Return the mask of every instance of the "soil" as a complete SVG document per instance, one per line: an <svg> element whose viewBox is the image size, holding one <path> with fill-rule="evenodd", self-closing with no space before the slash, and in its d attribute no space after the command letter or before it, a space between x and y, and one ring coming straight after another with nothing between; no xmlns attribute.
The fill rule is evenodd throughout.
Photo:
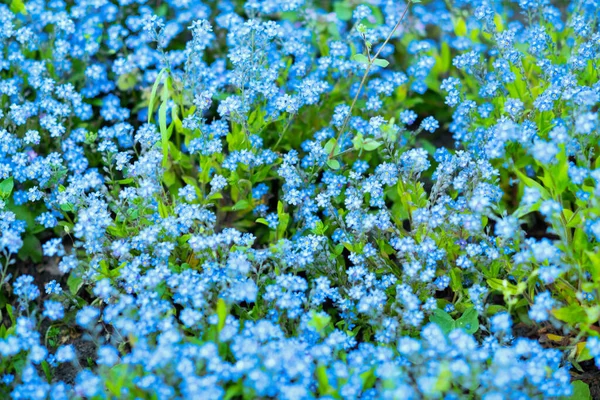
<svg viewBox="0 0 600 400"><path fill-rule="evenodd" d="M83 368L88 367L88 359L95 359L96 351L96 345L90 341L84 339L82 335L70 341L75 348L79 364ZM73 384L76 376L80 369L70 363L63 363L54 369L53 382L57 382L61 381L67 384Z"/></svg>
<svg viewBox="0 0 600 400"><path fill-rule="evenodd" d="M25 261L17 260L17 263L11 267L11 273L15 276L26 274L30 275L34 277L34 282L38 287L41 294L37 300L38 307L43 307L43 303L47 298L45 291L45 284L53 280L58 281L65 290L66 284L67 276L60 272L58 268L60 257L44 257L42 263L35 263L29 260ZM65 333L60 341L59 345L72 344L75 348L79 364L83 369L89 365L88 360L95 359L96 351L96 346L93 342L86 340L81 332L74 331L70 333ZM61 381L68 384L73 384L80 368L70 363L64 363L53 369L53 373L52 382L56 382ZM43 338L51 325L49 320L43 318L39 330ZM39 374L43 376L43 373L40 368ZM48 348L52 352L56 349Z"/></svg>
<svg viewBox="0 0 600 400"><path fill-rule="evenodd" d="M589 360L579 364L584 369L583 373L577 375L573 375L573 380L580 380L589 385L592 399L600 399L600 370L596 366L593 360Z"/></svg>
<svg viewBox="0 0 600 400"><path fill-rule="evenodd" d="M558 336L563 336L563 333L558 331L550 326L539 327L535 326L529 326L522 323L515 325L513 332L516 337L526 337L538 341L543 347L550 348L563 347L570 344L571 338L566 335L562 341L557 342L548 338L548 334L554 334ZM592 399L600 399L600 370L595 364L594 360L589 360L579 363L579 365L583 371L581 372L574 368L571 371L571 381L580 380L589 385Z"/></svg>

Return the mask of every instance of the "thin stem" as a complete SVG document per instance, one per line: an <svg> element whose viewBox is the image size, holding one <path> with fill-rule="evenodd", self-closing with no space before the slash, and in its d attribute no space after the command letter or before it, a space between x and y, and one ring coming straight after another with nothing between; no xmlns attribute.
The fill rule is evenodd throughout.
<svg viewBox="0 0 600 400"><path fill-rule="evenodd" d="M291 124L292 121L294 117L294 115L292 115L288 120L288 121L285 127L279 136L278 140L275 144L273 148L274 149L276 149L280 143Z"/></svg>
<svg viewBox="0 0 600 400"><path fill-rule="evenodd" d="M330 160L334 155L335 151L338 145L340 139L352 115L353 109L357 101L363 87L366 81L368 75L373 65L374 59L375 61L383 49L391 39L395 32L399 27L405 16L413 0L409 0L400 18L390 33L386 38L383 44L379 48L373 57L369 57L369 62L362 78L358 89L354 97L349 110L348 114L345 118L337 136L335 140L335 143L328 157Z"/></svg>

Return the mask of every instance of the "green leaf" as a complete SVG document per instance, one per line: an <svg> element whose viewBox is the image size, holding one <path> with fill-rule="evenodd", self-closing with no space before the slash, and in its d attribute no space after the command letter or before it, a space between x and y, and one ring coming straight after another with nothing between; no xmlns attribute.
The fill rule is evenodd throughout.
<svg viewBox="0 0 600 400"><path fill-rule="evenodd" d="M352 139L352 143L353 143L355 149L358 150L362 148L364 144L363 137L363 135L359 133Z"/></svg>
<svg viewBox="0 0 600 400"><path fill-rule="evenodd" d="M152 89L149 101L148 110L148 123L150 123L154 112L154 106L156 98L157 90L162 78L162 75L166 72L166 68L163 68L158 74Z"/></svg>
<svg viewBox="0 0 600 400"><path fill-rule="evenodd" d="M16 325L16 319L14 315L14 311L12 306L10 304L6 304L6 310L12 325Z"/></svg>
<svg viewBox="0 0 600 400"><path fill-rule="evenodd" d="M456 324L457 328L463 329L466 333L472 334L476 332L479 328L478 314L475 308L471 307L466 310L460 318L456 320Z"/></svg>
<svg viewBox="0 0 600 400"><path fill-rule="evenodd" d="M449 274L451 279L451 289L455 292L457 292L463 289L463 287L460 275L460 270L457 268L453 268L450 272Z"/></svg>
<svg viewBox="0 0 600 400"><path fill-rule="evenodd" d="M352 9L350 5L346 2L344 1L340 1L335 3L334 3L333 7L334 11L336 14L337 18L341 20L342 21L347 21L351 19L352 17Z"/></svg>
<svg viewBox="0 0 600 400"><path fill-rule="evenodd" d="M324 222L318 221L315 224L315 228L311 230L314 234L319 235L323 235L327 231L328 227L329 226L322 223Z"/></svg>
<svg viewBox="0 0 600 400"><path fill-rule="evenodd" d="M531 205L526 206L522 206L516 209L514 213L513 212L513 216L519 219L528 214L539 210L540 206L540 202L538 202Z"/></svg>
<svg viewBox="0 0 600 400"><path fill-rule="evenodd" d="M97 132L93 131L87 131L85 134L85 143L89 145L93 144L96 141L97 137Z"/></svg>
<svg viewBox="0 0 600 400"><path fill-rule="evenodd" d="M164 172L163 177L163 182L168 186L166 187L171 187L177 183L177 179L178 177L176 172L172 169L168 169Z"/></svg>
<svg viewBox="0 0 600 400"><path fill-rule="evenodd" d="M340 164L337 160L333 159L331 159L327 161L327 165L332 169L334 170L338 170L340 168Z"/></svg>
<svg viewBox="0 0 600 400"><path fill-rule="evenodd" d="M577 351L576 362L581 362L589 360L593 358L594 358L591 354L586 344L588 342L579 342L576 347Z"/></svg>
<svg viewBox="0 0 600 400"><path fill-rule="evenodd" d="M571 305L557 309L552 311L552 313L556 318L569 324L574 324L587 322L587 314L585 310L578 304L571 304Z"/></svg>
<svg viewBox="0 0 600 400"><path fill-rule="evenodd" d="M341 255L344 249L344 246L341 244L337 244L334 249L334 253L338 256Z"/></svg>
<svg viewBox="0 0 600 400"><path fill-rule="evenodd" d="M169 215L169 210L167 206L161 201L159 200L158 204L158 208L159 214L163 219L168 217Z"/></svg>
<svg viewBox="0 0 600 400"><path fill-rule="evenodd" d="M455 30L456 36L465 36L467 33L467 27L466 22L464 18L458 18L456 21L455 26Z"/></svg>
<svg viewBox="0 0 600 400"><path fill-rule="evenodd" d="M364 372L359 375L360 377L363 382L363 391L364 391L373 387L377 381L377 377L373 368L370 369Z"/></svg>
<svg viewBox="0 0 600 400"><path fill-rule="evenodd" d="M23 238L23 244L18 254L20 259L25 260L28 258L33 262L38 263L42 261L42 249L41 244L38 238L35 235L29 234Z"/></svg>
<svg viewBox="0 0 600 400"><path fill-rule="evenodd" d="M441 64L442 69L442 73L446 73L449 70L452 63L452 59L451 54L450 47L446 41L443 41L441 45L441 50L440 55L442 63Z"/></svg>
<svg viewBox="0 0 600 400"><path fill-rule="evenodd" d="M227 390L225 394L224 400L236 399L245 398L241 395L243 395L244 389L243 383L241 381L231 386L227 389Z"/></svg>
<svg viewBox="0 0 600 400"><path fill-rule="evenodd" d="M322 313L318 313L313 311L311 316L311 320L308 323L309 326L314 327L316 331L320 333L321 332L326 328L331 321L331 317L328 315L323 315Z"/></svg>
<svg viewBox="0 0 600 400"><path fill-rule="evenodd" d="M250 205L250 203L248 200L244 199L243 199L239 201L231 208L235 211L238 211L247 209Z"/></svg>
<svg viewBox="0 0 600 400"><path fill-rule="evenodd" d="M105 381L106 386L109 392L118 398L122 397L122 393L121 391L128 377L132 376L131 375L128 364L117 364L110 369L110 378Z"/></svg>
<svg viewBox="0 0 600 400"><path fill-rule="evenodd" d="M269 225L268 221L264 218L259 218L254 221L257 223L259 223L267 226Z"/></svg>
<svg viewBox="0 0 600 400"><path fill-rule="evenodd" d="M568 209L563 209L563 215L564 213L566 220L567 218L567 227L572 228L577 227L583 220L582 213L576 212L578 213L574 213L572 210Z"/></svg>
<svg viewBox="0 0 600 400"><path fill-rule="evenodd" d="M435 309L430 317L430 321L438 325L442 330L446 334L447 334L456 328L456 323L452 317L445 311L441 309Z"/></svg>
<svg viewBox="0 0 600 400"><path fill-rule="evenodd" d="M8 177L10 178L5 179L1 182L0 183L0 198L4 198L5 199L9 197L14 187L14 182L13 177Z"/></svg>
<svg viewBox="0 0 600 400"><path fill-rule="evenodd" d="M65 211L66 212L70 212L74 211L74 209L73 205L69 203L65 203L60 205L61 210Z"/></svg>
<svg viewBox="0 0 600 400"><path fill-rule="evenodd" d="M352 60L353 60L362 64L369 64L369 59L363 54L359 53L352 56Z"/></svg>
<svg viewBox="0 0 600 400"><path fill-rule="evenodd" d="M444 393L448 391L451 387L452 383L452 373L446 364L442 364L442 367L437 380L434 386L434 390L439 393Z"/></svg>
<svg viewBox="0 0 600 400"><path fill-rule="evenodd" d="M382 59L377 58L373 60L372 61L373 64L383 68L387 67L389 64L388 60Z"/></svg>
<svg viewBox="0 0 600 400"><path fill-rule="evenodd" d="M589 386L585 382L578 380L572 382L573 389L573 393L570 397L566 397L563 399L574 400L585 400L592 399L591 392Z"/></svg>
<svg viewBox="0 0 600 400"><path fill-rule="evenodd" d="M367 140L369 141L365 141L362 147L365 151L372 151L376 149L382 145L382 143L374 140Z"/></svg>
<svg viewBox="0 0 600 400"><path fill-rule="evenodd" d="M159 126L161 135L161 139L163 156L163 166L167 166L168 158L169 142L170 136L169 131L167 127L167 113L169 92L168 89L168 85L165 84L163 87L163 98L161 106L159 107L158 118Z"/></svg>
<svg viewBox="0 0 600 400"><path fill-rule="evenodd" d="M21 0L12 0L10 6L10 10L15 14L19 13L23 15L27 15L27 13L25 5L23 1Z"/></svg>
<svg viewBox="0 0 600 400"><path fill-rule="evenodd" d="M493 305L489 305L486 309L486 314L489 316L495 315L495 314L508 311L507 310L506 307L500 305L492 304Z"/></svg>
<svg viewBox="0 0 600 400"><path fill-rule="evenodd" d="M591 273L592 271L592 276L595 282L599 282L600 280L600 255L595 253L591 251L585 251L586 254L592 264Z"/></svg>
<svg viewBox="0 0 600 400"><path fill-rule="evenodd" d="M521 182L523 182L526 186L531 187L538 189L542 197L542 199L546 200L550 198L551 198L550 194L546 188L545 188L539 183L532 179L528 177L523 173L517 169L513 170Z"/></svg>
<svg viewBox="0 0 600 400"><path fill-rule="evenodd" d="M504 294L513 295L517 295L523 292L525 288L522 284L518 286L510 283L509 281L495 278L490 278L492 279L487 279L487 283L490 288L501 292Z"/></svg>
<svg viewBox="0 0 600 400"><path fill-rule="evenodd" d="M571 180L568 174L569 167L568 163L568 159L565 148L561 145L562 149L557 155L555 164L551 165L549 169L550 170L545 173L550 175L552 180L555 184L556 195L562 194L566 189L571 181Z"/></svg>
<svg viewBox="0 0 600 400"><path fill-rule="evenodd" d="M227 306L225 302L222 298L219 298L217 302L216 309L218 318L218 322L217 327L219 333L224 327L226 322L227 314L228 316Z"/></svg>
<svg viewBox="0 0 600 400"><path fill-rule="evenodd" d="M132 72L124 74L120 76L119 77L117 81L117 87L122 91L127 91L133 88L135 88L134 87L138 80L138 76L137 71L133 72Z"/></svg>
<svg viewBox="0 0 600 400"><path fill-rule="evenodd" d="M111 235L116 237L123 238L127 236L127 231L122 227L115 225L111 225L106 228L107 233Z"/></svg>
<svg viewBox="0 0 600 400"><path fill-rule="evenodd" d="M276 230L277 234L277 238L283 238L290 220L290 215L287 213L278 213L279 223Z"/></svg>
<svg viewBox="0 0 600 400"><path fill-rule="evenodd" d="M340 151L340 147L337 142L336 138L332 138L325 144L324 149L327 154L332 154L333 152L333 156L337 155ZM335 149L334 151L334 147L335 145Z"/></svg>
<svg viewBox="0 0 600 400"><path fill-rule="evenodd" d="M335 391L329 382L327 375L327 371L325 365L319 364L315 370L315 374L317 379L318 385L319 394L322 396L326 396L331 395L335 393Z"/></svg>
<svg viewBox="0 0 600 400"><path fill-rule="evenodd" d="M50 367L47 361L42 361L42 363L40 364L43 371L46 377L48 383L52 381L52 375Z"/></svg>
<svg viewBox="0 0 600 400"><path fill-rule="evenodd" d="M82 287L83 283L83 279L75 274L76 273L71 273L67 281L67 285L71 294L75 296L81 287Z"/></svg>

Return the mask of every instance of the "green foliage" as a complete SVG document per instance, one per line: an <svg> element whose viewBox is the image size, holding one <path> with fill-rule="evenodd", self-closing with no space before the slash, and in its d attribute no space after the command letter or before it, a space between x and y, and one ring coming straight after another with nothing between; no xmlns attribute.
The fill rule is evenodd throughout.
<svg viewBox="0 0 600 400"><path fill-rule="evenodd" d="M459 318L455 320L452 316L442 309L435 309L430 317L430 321L440 326L440 327L444 333L448 333L456 329L461 329L470 334L477 332L479 328L478 314L476 310L472 307L465 310Z"/></svg>
<svg viewBox="0 0 600 400"><path fill-rule="evenodd" d="M10 178L5 179L0 182L0 198L5 199L9 197L12 192L14 185L14 181L12 177L8 177Z"/></svg>

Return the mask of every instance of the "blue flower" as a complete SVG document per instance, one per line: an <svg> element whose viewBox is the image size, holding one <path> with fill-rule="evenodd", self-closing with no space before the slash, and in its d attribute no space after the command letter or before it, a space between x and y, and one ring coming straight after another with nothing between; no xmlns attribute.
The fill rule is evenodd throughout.
<svg viewBox="0 0 600 400"><path fill-rule="evenodd" d="M431 133L435 132L436 129L439 128L439 124L437 120L430 116L426 118L421 122L421 128Z"/></svg>

